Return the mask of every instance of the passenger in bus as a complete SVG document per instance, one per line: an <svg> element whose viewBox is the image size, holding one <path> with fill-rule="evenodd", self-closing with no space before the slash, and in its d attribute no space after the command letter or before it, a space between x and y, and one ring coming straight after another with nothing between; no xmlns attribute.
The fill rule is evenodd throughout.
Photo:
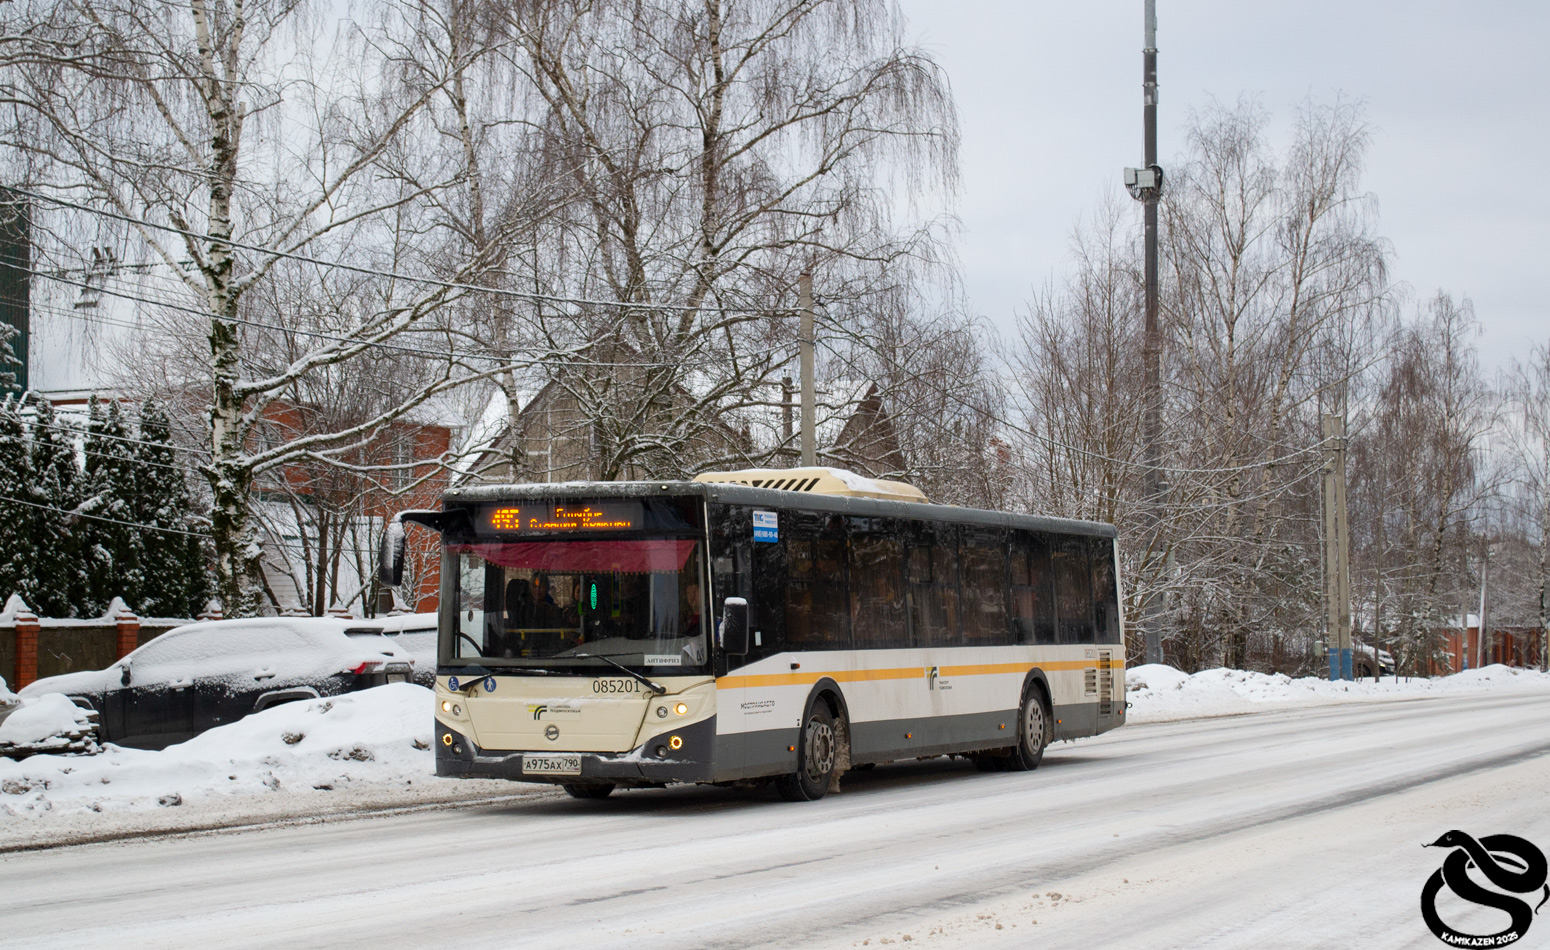
<svg viewBox="0 0 1550 950"><path fill-rule="evenodd" d="M533 606L532 626L552 628L559 625L559 610L550 591L550 577L543 573L535 573L531 587L531 595Z"/></svg>
<svg viewBox="0 0 1550 950"><path fill-rule="evenodd" d="M685 586L685 604L679 613L683 618L681 637L694 637L699 635L701 631L701 592L698 583L691 579Z"/></svg>
<svg viewBox="0 0 1550 950"><path fill-rule="evenodd" d="M580 577L574 575L571 580L569 600L561 608L561 625L569 630L579 630L581 625L580 618L580 605L582 594L582 582Z"/></svg>
<svg viewBox="0 0 1550 950"><path fill-rule="evenodd" d="M491 644L497 654L508 657L520 655L522 636L520 629L530 625L533 609L529 582L521 578L513 578L506 584L505 597L506 631L497 642Z"/></svg>

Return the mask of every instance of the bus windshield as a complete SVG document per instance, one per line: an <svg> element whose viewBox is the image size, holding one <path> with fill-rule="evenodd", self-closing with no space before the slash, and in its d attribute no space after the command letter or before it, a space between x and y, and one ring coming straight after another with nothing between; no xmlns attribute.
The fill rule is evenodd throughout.
<svg viewBox="0 0 1550 950"><path fill-rule="evenodd" d="M700 540L681 538L611 540L569 539L477 542L448 544L447 550L454 569L456 615L441 643L441 664L543 668L552 671L609 666L599 656L626 666L668 675L703 672L708 659Z"/></svg>

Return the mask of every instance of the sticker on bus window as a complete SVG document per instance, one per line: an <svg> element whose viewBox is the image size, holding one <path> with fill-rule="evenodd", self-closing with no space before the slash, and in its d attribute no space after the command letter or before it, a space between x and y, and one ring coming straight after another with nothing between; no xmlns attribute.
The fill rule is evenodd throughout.
<svg viewBox="0 0 1550 950"><path fill-rule="evenodd" d="M753 540L757 542L778 542L778 523L777 512L773 511L755 510L752 512L753 522Z"/></svg>
<svg viewBox="0 0 1550 950"><path fill-rule="evenodd" d="M644 665L651 666L681 666L683 662L681 655L646 654L643 658Z"/></svg>

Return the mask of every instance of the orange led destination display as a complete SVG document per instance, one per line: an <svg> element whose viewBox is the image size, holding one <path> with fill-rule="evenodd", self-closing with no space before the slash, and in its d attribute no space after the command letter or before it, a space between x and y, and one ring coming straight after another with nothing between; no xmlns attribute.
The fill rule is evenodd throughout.
<svg viewBox="0 0 1550 950"><path fill-rule="evenodd" d="M640 504L627 502L592 502L588 503L541 504L495 508L491 513L489 523L493 530L504 532L578 532L630 530L639 527L641 510Z"/></svg>

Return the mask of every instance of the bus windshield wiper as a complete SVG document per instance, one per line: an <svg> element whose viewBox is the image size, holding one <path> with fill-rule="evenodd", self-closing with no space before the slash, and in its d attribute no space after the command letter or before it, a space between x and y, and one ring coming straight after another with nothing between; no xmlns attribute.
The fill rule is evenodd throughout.
<svg viewBox="0 0 1550 950"><path fill-rule="evenodd" d="M578 654L571 654L576 657L595 658L602 660L629 676L637 680L650 689L657 693L664 695L668 692L664 687L656 683L641 673L630 669L605 655L597 654Z"/></svg>

